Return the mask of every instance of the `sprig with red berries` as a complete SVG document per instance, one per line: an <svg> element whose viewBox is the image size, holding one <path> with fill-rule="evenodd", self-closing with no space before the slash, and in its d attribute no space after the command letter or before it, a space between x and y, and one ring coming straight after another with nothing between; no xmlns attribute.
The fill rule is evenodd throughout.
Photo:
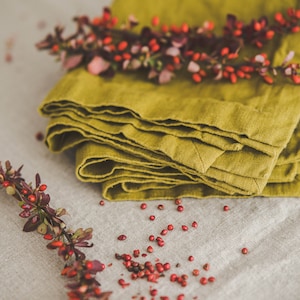
<svg viewBox="0 0 300 300"><path fill-rule="evenodd" d="M179 70L189 72L192 80L197 84L206 78L229 81L235 83L241 79L250 79L253 75L260 76L267 84L272 84L277 75L290 79L296 84L300 84L300 64L292 62L294 52L290 51L282 64L277 66L272 66L267 54L262 51L251 57L242 57L242 50L246 47L252 47L262 50L264 46L277 35L296 33L300 32L300 9L288 8L285 16L280 12L276 13L272 22L265 16L255 19L248 23L238 20L236 16L229 14L221 36L217 36L214 32L214 22L206 21L200 26L189 26L186 22L179 26L162 24L157 16L152 17L151 26L144 26L138 34L132 30L139 23L133 15L128 18L127 23L117 28L118 19L111 12L110 8L104 8L102 16L91 19L87 16L81 16L73 18L77 25L77 31L69 37L63 38L63 27L56 26L54 34L48 34L45 39L36 45L39 50L49 50L51 55L56 56L66 70L84 66L92 74L112 78L117 71L125 71L146 70L148 79L153 80L161 84L169 82Z"/></svg>
<svg viewBox="0 0 300 300"><path fill-rule="evenodd" d="M22 230L26 232L36 231L42 235L48 242L47 249L57 249L59 255L65 263L64 267L61 272L61 274L73 280L65 286L69 289L68 296L70 300L85 300L93 298L107 300L112 292L103 292L100 288L100 284L96 279L96 274L104 270L105 265L97 260L88 260L80 248L94 246L89 241L92 237L92 228L84 229L80 228L75 231L68 229L65 223L61 218L67 211L63 208L54 209L50 205L50 195L46 193L47 186L42 182L38 173L35 177L35 185L28 183L22 178L21 173L22 165L18 170L13 169L10 162L6 160L4 169L0 161L0 187L6 190L7 194L13 196L17 201L22 210L18 215L27 220Z"/></svg>

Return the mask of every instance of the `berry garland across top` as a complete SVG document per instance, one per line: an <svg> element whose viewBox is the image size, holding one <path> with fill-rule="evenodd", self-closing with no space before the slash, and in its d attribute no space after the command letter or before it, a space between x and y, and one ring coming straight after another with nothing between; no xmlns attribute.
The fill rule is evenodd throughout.
<svg viewBox="0 0 300 300"><path fill-rule="evenodd" d="M117 17L113 17L109 8L104 8L102 16L91 19L86 16L74 17L77 27L76 32L67 38L62 37L63 27L56 26L54 34L48 34L44 40L36 44L37 48L41 50L50 50L50 54L57 56L66 70L78 67L85 66L91 74L112 77L118 71L129 71L144 69L148 72L148 79L152 79L161 84L169 82L179 70L185 70L189 72L193 81L199 84L205 77L217 80L225 80L235 83L240 79L250 79L254 74L260 76L267 84L272 84L277 75L289 78L296 84L300 84L300 63L290 63L295 53L291 50L280 66L272 66L266 53L260 52L250 58L241 58L241 50L246 47L255 47L261 50L266 43L277 35L300 32L300 9L288 8L286 17L280 11L275 14L273 24L264 16L257 19L253 19L248 25L239 20L233 15L229 14L221 36L217 36L214 32L214 23L210 21L204 22L202 26L190 27L186 22L180 26L160 24L159 18L155 15L151 21L152 27L144 26L139 34L131 30L139 23L134 16L130 16L126 24L122 24L120 28L116 28L118 21Z"/></svg>

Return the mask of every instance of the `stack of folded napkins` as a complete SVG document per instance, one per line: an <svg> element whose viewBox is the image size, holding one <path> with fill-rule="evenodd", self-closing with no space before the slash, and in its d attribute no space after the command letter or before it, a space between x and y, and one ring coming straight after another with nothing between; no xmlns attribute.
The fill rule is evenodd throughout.
<svg viewBox="0 0 300 300"><path fill-rule="evenodd" d="M46 142L50 150L57 152L76 147L76 174L80 180L101 183L103 198L115 200L173 199L179 197L238 197L263 196L300 196L300 88L290 81L278 79L274 85L268 85L259 78L240 80L235 84L208 79L199 84L193 83L190 79L180 75L164 86L148 82L143 72L118 74L111 80L92 75L83 69L76 69L66 74L51 91L40 107L41 114L51 118L47 130ZM234 14L240 19L246 21L265 15L271 18L276 11L286 11L287 7L297 7L297 1L247 1L247 7L239 0L225 1L217 0L193 1L170 0L166 1L138 0L116 0L112 7L113 14L118 16L120 21L125 20L128 15L134 14L141 24L148 25L152 16L157 15L168 24L186 22L191 25L199 25L206 20L213 20L219 29L224 25L227 12ZM283 36L269 43L268 52L274 65L280 65L290 50L296 51L294 61L300 61L300 41L299 34Z"/></svg>

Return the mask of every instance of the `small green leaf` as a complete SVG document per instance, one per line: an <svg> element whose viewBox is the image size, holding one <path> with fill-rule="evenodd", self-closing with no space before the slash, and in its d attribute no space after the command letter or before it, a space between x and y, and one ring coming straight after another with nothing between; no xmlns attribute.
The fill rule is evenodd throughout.
<svg viewBox="0 0 300 300"><path fill-rule="evenodd" d="M56 216L59 217L60 217L67 214L67 212L65 208L60 208L56 209Z"/></svg>
<svg viewBox="0 0 300 300"><path fill-rule="evenodd" d="M9 195L14 195L16 192L15 188L12 186L7 186L6 189L6 193Z"/></svg>
<svg viewBox="0 0 300 300"><path fill-rule="evenodd" d="M48 228L46 224L45 223L41 223L37 228L37 232L43 235L45 235L47 232L47 228Z"/></svg>

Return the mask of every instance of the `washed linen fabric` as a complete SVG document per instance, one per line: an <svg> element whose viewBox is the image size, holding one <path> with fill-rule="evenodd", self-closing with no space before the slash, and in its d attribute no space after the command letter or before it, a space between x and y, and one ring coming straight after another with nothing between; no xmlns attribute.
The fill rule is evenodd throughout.
<svg viewBox="0 0 300 300"><path fill-rule="evenodd" d="M300 88L288 80L279 78L274 85L266 85L261 78L255 77L249 80L240 80L235 84L209 79L197 85L192 82L189 74L178 74L173 81L165 85L160 85L147 81L147 74L143 72L117 74L112 80L91 75L83 69L76 69L66 74L52 90L40 106L40 112L50 118L47 130L46 142L50 150L58 152L74 147L76 154L76 174L81 181L100 182L104 198L114 200L173 199L177 197L246 197L259 195L270 196L300 196L299 151ZM285 11L289 7L300 7L299 1L274 1L270 2L252 1L247 2L247 9L237 0L224 3L218 0L210 1L162 1L153 6L153 1L114 1L112 8L113 14L123 21L131 14L135 14L141 25L149 25L152 15L157 15L166 23L198 25L208 19L216 22L216 30L220 33L227 13L232 13L247 23L254 17L265 15L271 19L276 11ZM290 50L296 50L295 61L300 61L300 34L295 34L274 38L263 51L268 53L273 65L280 65ZM240 54L248 56L256 54L260 50L252 48Z"/></svg>

